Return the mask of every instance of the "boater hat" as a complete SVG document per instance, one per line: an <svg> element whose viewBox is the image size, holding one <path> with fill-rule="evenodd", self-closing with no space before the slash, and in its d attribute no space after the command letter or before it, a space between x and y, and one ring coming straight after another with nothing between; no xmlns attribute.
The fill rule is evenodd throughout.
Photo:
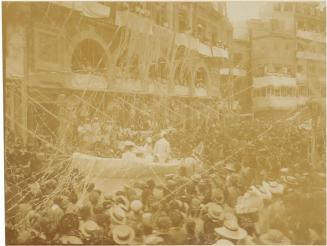
<svg viewBox="0 0 327 246"><path fill-rule="evenodd" d="M297 186L298 184L298 183L297 179L293 176L283 176L282 179L285 184L292 186Z"/></svg>
<svg viewBox="0 0 327 246"><path fill-rule="evenodd" d="M224 219L223 208L221 206L214 203L209 203L208 206L208 216L211 220L215 222L216 221L222 221Z"/></svg>
<svg viewBox="0 0 327 246"><path fill-rule="evenodd" d="M134 239L135 238L135 234L134 229L127 225L117 225L119 226L115 226L112 230L113 239L117 244L122 245L130 244Z"/></svg>
<svg viewBox="0 0 327 246"><path fill-rule="evenodd" d="M235 220L229 220L225 221L223 226L218 228L215 228L215 232L219 235L225 238L235 240L239 240L244 239L247 235L247 234L246 230L243 229L239 227L239 226Z"/></svg>
<svg viewBox="0 0 327 246"><path fill-rule="evenodd" d="M268 187L271 193L274 194L282 194L284 190L284 186L283 185L278 183L275 181L269 181L268 184L269 186Z"/></svg>
<svg viewBox="0 0 327 246"><path fill-rule="evenodd" d="M126 215L124 210L119 206L114 206L110 208L109 212L112 222L116 223L117 224L125 224L126 220Z"/></svg>

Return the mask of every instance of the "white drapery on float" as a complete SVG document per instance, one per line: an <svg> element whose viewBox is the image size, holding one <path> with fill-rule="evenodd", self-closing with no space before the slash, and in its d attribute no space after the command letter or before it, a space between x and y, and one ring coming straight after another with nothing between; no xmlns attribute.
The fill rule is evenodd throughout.
<svg viewBox="0 0 327 246"><path fill-rule="evenodd" d="M176 160L172 160L167 163L162 163L150 162L140 158L133 160L126 160L114 158L104 158L78 153L74 153L72 158L73 166L83 172L87 172L94 177L109 178L138 178L152 176L155 174L159 176L163 176L167 174L176 173L182 161Z"/></svg>
<svg viewBox="0 0 327 246"><path fill-rule="evenodd" d="M151 162L141 158L133 160L126 160L114 158L105 158L79 153L74 153L72 156L72 163L73 167L79 169L79 171L87 177L88 182L94 182L98 188L102 188L108 192L114 192L130 181L135 180L145 180L150 178L155 180L159 183L163 181L165 175L170 174L176 174L182 166L186 167L188 175L192 175L196 168L197 161L191 157L179 160L173 159L166 163Z"/></svg>

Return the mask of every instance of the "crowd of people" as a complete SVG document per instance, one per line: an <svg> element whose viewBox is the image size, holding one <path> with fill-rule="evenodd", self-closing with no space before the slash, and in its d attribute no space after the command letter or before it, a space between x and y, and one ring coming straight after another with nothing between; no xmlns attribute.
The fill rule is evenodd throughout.
<svg viewBox="0 0 327 246"><path fill-rule="evenodd" d="M318 158L316 163L310 163L309 153L310 145L310 132L285 122L252 122L239 122L223 126L214 123L206 128L200 126L191 131L179 129L158 136L158 141L163 138L170 144L172 155L185 156L192 156L197 166L196 171L190 172L182 165L178 172L165 176L160 183L152 179L131 181L114 194L107 190L101 190L79 173L78 169L65 170L67 163L46 165L50 149L44 149L41 153L17 143L10 145L6 152L6 239L8 244L114 244L118 245L135 244L208 244L226 245L249 244L325 244L325 191L324 140L318 141L317 146ZM124 139L140 145L146 144L153 149L157 140L153 134L154 141L149 141L149 135L135 134L135 139L129 138L134 134L126 134ZM194 156L194 147L202 145L204 150ZM63 178L68 175L66 185L58 189ZM41 200L48 200L43 206L39 206ZM131 145L126 144L127 148L130 152ZM46 172L51 166L56 167Z"/></svg>

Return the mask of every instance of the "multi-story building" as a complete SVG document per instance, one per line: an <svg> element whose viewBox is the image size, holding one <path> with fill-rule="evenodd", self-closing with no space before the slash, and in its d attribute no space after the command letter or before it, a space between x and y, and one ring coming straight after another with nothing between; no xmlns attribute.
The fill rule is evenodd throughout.
<svg viewBox="0 0 327 246"><path fill-rule="evenodd" d="M229 53L230 59L226 60L223 67L220 69L221 83L221 93L223 98L230 99L225 101L232 103L232 108L239 112L246 113L251 112L251 90L249 65L250 63L250 45L248 32L245 26L239 23L235 24L234 22L233 27L234 31L232 44Z"/></svg>
<svg viewBox="0 0 327 246"><path fill-rule="evenodd" d="M67 125L67 119L73 122L73 115L88 117L94 112L127 123L133 122L137 124L138 120L157 118L163 125L184 124L186 119L192 118L209 119L210 114L212 119L219 116L215 107L220 96L220 68L225 60L229 58L229 47L232 41L232 27L226 15L226 3L186 3L134 2L130 3L70 2L42 2L37 3L4 3L4 34L6 118L9 127L16 130L34 131L41 122L35 117L41 115L36 112L48 113L46 125L52 126ZM63 113L71 117L60 117Z"/></svg>
<svg viewBox="0 0 327 246"><path fill-rule="evenodd" d="M321 8L318 2L272 2L264 5L261 11L262 20L253 20L249 21L249 27L251 31L251 59L253 90L253 108L255 112L260 113L264 111L288 111L302 106L311 97L318 97L325 96L326 81L325 74L325 15L325 8Z"/></svg>

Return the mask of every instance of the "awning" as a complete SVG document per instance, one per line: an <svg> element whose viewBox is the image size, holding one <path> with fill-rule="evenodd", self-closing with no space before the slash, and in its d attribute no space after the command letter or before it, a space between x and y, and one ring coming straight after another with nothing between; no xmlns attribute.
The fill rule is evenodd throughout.
<svg viewBox="0 0 327 246"><path fill-rule="evenodd" d="M110 9L109 7L99 3L95 2L54 2L54 4L68 8L77 11L81 12L81 14L87 17L94 18L105 18L110 16Z"/></svg>

